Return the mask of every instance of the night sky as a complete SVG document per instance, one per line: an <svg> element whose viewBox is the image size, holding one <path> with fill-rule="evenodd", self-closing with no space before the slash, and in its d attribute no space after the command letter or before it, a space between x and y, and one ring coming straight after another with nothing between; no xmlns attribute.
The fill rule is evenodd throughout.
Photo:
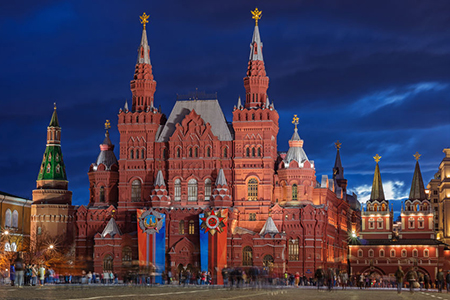
<svg viewBox="0 0 450 300"><path fill-rule="evenodd" d="M342 143L341 156L350 189L356 192L363 203L370 192L375 164L372 157L377 153L382 156L380 165L386 199L399 200L408 196L414 169L416 150L422 155L420 162L425 184L432 178L444 156L442 149L450 145L450 1L270 1L2 1L0 5L0 76L1 105L0 190L30 199L35 185L46 141L46 131L53 109L53 102L57 102L59 121L62 128L62 148L74 205L88 204L89 186L87 173L91 163L95 162L104 134L104 121L110 118L112 126L111 138L118 151L117 113L127 99L131 106L129 83L133 76L142 29L138 17L144 12L150 15L147 29L153 73L157 82L155 102L168 117L178 95L198 90L217 94L227 120L232 121L232 110L239 96L246 95L242 80L245 76L254 24L250 11L257 6L263 13L259 24L266 70L270 80L268 93L280 116L279 151L287 151L289 139L293 133L292 116L297 113L300 119L299 132L309 159L315 161L318 181L323 173L331 176L336 153L334 143L338 138Z"/></svg>

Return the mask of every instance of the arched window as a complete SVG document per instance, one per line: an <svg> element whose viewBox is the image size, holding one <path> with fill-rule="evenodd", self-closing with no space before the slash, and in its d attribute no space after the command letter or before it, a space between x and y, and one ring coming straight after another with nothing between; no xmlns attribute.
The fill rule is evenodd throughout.
<svg viewBox="0 0 450 300"><path fill-rule="evenodd" d="M370 257L374 257L374 252L371 248L368 252L368 256Z"/></svg>
<svg viewBox="0 0 450 300"><path fill-rule="evenodd" d="M11 250L12 252L16 252L17 250L17 244L14 242L12 242L11 245Z"/></svg>
<svg viewBox="0 0 450 300"><path fill-rule="evenodd" d="M256 213L250 213L249 216L249 221L256 221Z"/></svg>
<svg viewBox="0 0 450 300"><path fill-rule="evenodd" d="M383 229L383 220L382 218L378 218L377 221L377 228L379 229Z"/></svg>
<svg viewBox="0 0 450 300"><path fill-rule="evenodd" d="M18 211L16 210L14 210L12 214L12 227L14 228L18 228Z"/></svg>
<svg viewBox="0 0 450 300"><path fill-rule="evenodd" d="M414 257L418 257L418 251L419 250L415 249L412 251L412 256Z"/></svg>
<svg viewBox="0 0 450 300"><path fill-rule="evenodd" d="M207 157L211 157L211 149L212 148L208 147L206 149L206 155Z"/></svg>
<svg viewBox="0 0 450 300"><path fill-rule="evenodd" d="M192 148L189 148L188 152L188 156L191 157L192 157Z"/></svg>
<svg viewBox="0 0 450 300"><path fill-rule="evenodd" d="M424 257L429 257L429 251L430 250L426 249L424 251Z"/></svg>
<svg viewBox="0 0 450 300"><path fill-rule="evenodd" d="M181 199L181 181L180 179L176 179L174 183L174 200L176 201L180 201Z"/></svg>
<svg viewBox="0 0 450 300"><path fill-rule="evenodd" d="M228 148L226 147L224 147L223 152L223 157L226 158L227 158L228 154Z"/></svg>
<svg viewBox="0 0 450 300"><path fill-rule="evenodd" d="M139 149L136 149L136 159L139 159Z"/></svg>
<svg viewBox="0 0 450 300"><path fill-rule="evenodd" d="M248 181L248 200L252 201L256 201L258 197L258 181L254 178L253 178Z"/></svg>
<svg viewBox="0 0 450 300"><path fill-rule="evenodd" d="M122 253L122 261L125 262L131 262L132 260L132 251L130 247L127 246L123 248Z"/></svg>
<svg viewBox="0 0 450 300"><path fill-rule="evenodd" d="M269 268L273 266L274 261L273 256L268 254L269 255L265 255L263 259L263 266L268 267L269 267Z"/></svg>
<svg viewBox="0 0 450 300"><path fill-rule="evenodd" d="M404 257L408 256L407 255L407 253L406 249L403 249L401 252L401 256Z"/></svg>
<svg viewBox="0 0 450 300"><path fill-rule="evenodd" d="M106 255L103 260L103 271L112 271L113 269L113 257L110 255Z"/></svg>
<svg viewBox="0 0 450 300"><path fill-rule="evenodd" d="M134 159L134 150L132 149L130 149L130 159Z"/></svg>
<svg viewBox="0 0 450 300"><path fill-rule="evenodd" d="M141 158L144 159L145 159L145 149L143 149L145 148L141 149Z"/></svg>
<svg viewBox="0 0 450 300"><path fill-rule="evenodd" d="M358 251L358 257L363 257L363 251L364 250L360 249Z"/></svg>
<svg viewBox="0 0 450 300"><path fill-rule="evenodd" d="M249 157L250 157L250 148L247 147L246 150L246 156Z"/></svg>
<svg viewBox="0 0 450 300"><path fill-rule="evenodd" d="M205 201L209 201L211 197L211 181L210 179L206 179L205 182Z"/></svg>
<svg viewBox="0 0 450 300"><path fill-rule="evenodd" d="M261 157L261 149L262 148L258 147L257 152L257 156L260 157Z"/></svg>
<svg viewBox="0 0 450 300"><path fill-rule="evenodd" d="M191 235L195 234L195 224L193 220L190 220L188 224L188 233Z"/></svg>
<svg viewBox="0 0 450 300"><path fill-rule="evenodd" d="M60 164L57 164L56 169L56 173L60 173Z"/></svg>
<svg viewBox="0 0 450 300"><path fill-rule="evenodd" d="M424 228L424 219L423 217L419 217L418 220L418 228Z"/></svg>
<svg viewBox="0 0 450 300"><path fill-rule="evenodd" d="M5 252L7 252L11 251L11 246L9 242L6 242L5 245L5 250L4 248Z"/></svg>
<svg viewBox="0 0 450 300"><path fill-rule="evenodd" d="M297 184L293 184L292 187L292 200L294 201L298 200L298 188Z"/></svg>
<svg viewBox="0 0 450 300"><path fill-rule="evenodd" d="M162 152L162 159L166 159L167 157L167 150L165 147Z"/></svg>
<svg viewBox="0 0 450 300"><path fill-rule="evenodd" d="M5 225L3 226L7 227L11 227L11 210L9 209L7 209L5 213Z"/></svg>
<svg viewBox="0 0 450 300"><path fill-rule="evenodd" d="M395 257L396 255L396 251L393 249L390 250L390 255L391 257Z"/></svg>
<svg viewBox="0 0 450 300"><path fill-rule="evenodd" d="M256 155L255 149L256 148L252 147L252 157L255 157Z"/></svg>
<svg viewBox="0 0 450 300"><path fill-rule="evenodd" d="M100 202L105 202L105 193L104 186L100 186L99 197Z"/></svg>
<svg viewBox="0 0 450 300"><path fill-rule="evenodd" d="M253 266L253 257L252 248L249 246L247 246L243 248L242 265L245 266Z"/></svg>
<svg viewBox="0 0 450 300"><path fill-rule="evenodd" d="M198 149L196 146L194 149L194 157L198 157Z"/></svg>
<svg viewBox="0 0 450 300"><path fill-rule="evenodd" d="M414 219L413 217L412 217L410 217L408 221L408 228L414 228L414 222L415 224Z"/></svg>
<svg viewBox="0 0 450 300"><path fill-rule="evenodd" d="M182 220L180 221L179 222L179 234L184 234L185 230L185 228L184 221Z"/></svg>
<svg viewBox="0 0 450 300"><path fill-rule="evenodd" d="M181 151L180 147L177 147L176 152L176 157L179 158L181 157Z"/></svg>
<svg viewBox="0 0 450 300"><path fill-rule="evenodd" d="M369 228L370 229L375 229L374 223L374 219L372 218L370 218L368 222Z"/></svg>
<svg viewBox="0 0 450 300"><path fill-rule="evenodd" d="M386 211L386 205L384 202L381 206L381 210L384 211Z"/></svg>
<svg viewBox="0 0 450 300"><path fill-rule="evenodd" d="M289 260L292 261L298 261L299 259L299 246L298 239L290 239L289 242L288 246L288 250Z"/></svg>
<svg viewBox="0 0 450 300"><path fill-rule="evenodd" d="M197 199L197 181L194 179L190 179L188 183L188 201L196 201Z"/></svg>
<svg viewBox="0 0 450 300"><path fill-rule="evenodd" d="M379 252L379 257L384 257L385 256L385 252L382 248Z"/></svg>
<svg viewBox="0 0 450 300"><path fill-rule="evenodd" d="M374 205L374 211L378 211L378 205L376 202Z"/></svg>
<svg viewBox="0 0 450 300"><path fill-rule="evenodd" d="M141 181L137 179L132 182L131 193L131 201L134 202L139 202L141 199Z"/></svg>

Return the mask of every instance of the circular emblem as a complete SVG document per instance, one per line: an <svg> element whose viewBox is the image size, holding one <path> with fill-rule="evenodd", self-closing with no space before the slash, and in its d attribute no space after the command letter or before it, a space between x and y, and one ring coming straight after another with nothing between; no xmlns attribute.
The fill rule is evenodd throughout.
<svg viewBox="0 0 450 300"><path fill-rule="evenodd" d="M206 220L206 226L210 229L216 229L218 226L220 222L218 217L215 215L210 215Z"/></svg>
<svg viewBox="0 0 450 300"><path fill-rule="evenodd" d="M147 210L142 213L142 214L139 218L139 226L141 230L149 234L158 233L160 232L158 231L162 228L164 221L164 215L152 210Z"/></svg>
<svg viewBox="0 0 450 300"><path fill-rule="evenodd" d="M158 222L157 218L153 215L147 215L144 219L144 226L147 228L153 228L157 227Z"/></svg>

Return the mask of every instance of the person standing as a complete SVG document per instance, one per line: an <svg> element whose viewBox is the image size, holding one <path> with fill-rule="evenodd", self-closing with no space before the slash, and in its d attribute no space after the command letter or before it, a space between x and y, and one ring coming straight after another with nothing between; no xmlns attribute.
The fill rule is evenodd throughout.
<svg viewBox="0 0 450 300"><path fill-rule="evenodd" d="M442 293L442 289L444 280L444 274L442 270L443 269L439 269L439 271L436 276L436 281L439 294L440 293Z"/></svg>
<svg viewBox="0 0 450 300"><path fill-rule="evenodd" d="M424 279L424 287L426 291L429 289L430 283L430 276L427 274L425 274Z"/></svg>
<svg viewBox="0 0 450 300"><path fill-rule="evenodd" d="M38 269L36 265L34 263L31 268L31 271L32 275L31 280L32 286L36 286L37 279L38 273Z"/></svg>
<svg viewBox="0 0 450 300"><path fill-rule="evenodd" d="M340 278L342 289L346 290L348 280L348 276L347 272L343 271L340 274Z"/></svg>
<svg viewBox="0 0 450 300"><path fill-rule="evenodd" d="M402 266L399 266L397 271L395 272L395 276L397 284L397 290L400 295L401 292L403 283L404 273L401 267Z"/></svg>
<svg viewBox="0 0 450 300"><path fill-rule="evenodd" d="M23 287L24 281L23 283L24 277L24 266L23 261L21 255L21 253L19 253L14 263L14 265L16 273L15 285L20 286L18 287Z"/></svg>
<svg viewBox="0 0 450 300"><path fill-rule="evenodd" d="M324 275L323 271L321 267L320 267L316 270L315 275L316 280L317 278L317 285L319 291L323 278L323 274Z"/></svg>
<svg viewBox="0 0 450 300"><path fill-rule="evenodd" d="M39 275L40 285L43 286L45 281L45 270L46 272L44 265L41 265L38 272L39 272Z"/></svg>

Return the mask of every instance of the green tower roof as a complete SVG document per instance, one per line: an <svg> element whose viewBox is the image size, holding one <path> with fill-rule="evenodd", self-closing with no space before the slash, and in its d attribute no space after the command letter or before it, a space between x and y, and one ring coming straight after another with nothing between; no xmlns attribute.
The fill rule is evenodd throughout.
<svg viewBox="0 0 450 300"><path fill-rule="evenodd" d="M54 110L49 126L50 127L60 127L59 125L56 109L56 104L55 102Z"/></svg>
<svg viewBox="0 0 450 300"><path fill-rule="evenodd" d="M38 177L38 180L67 180L67 178L65 170L65 166L63 160L61 148L59 145L48 145L46 148Z"/></svg>

